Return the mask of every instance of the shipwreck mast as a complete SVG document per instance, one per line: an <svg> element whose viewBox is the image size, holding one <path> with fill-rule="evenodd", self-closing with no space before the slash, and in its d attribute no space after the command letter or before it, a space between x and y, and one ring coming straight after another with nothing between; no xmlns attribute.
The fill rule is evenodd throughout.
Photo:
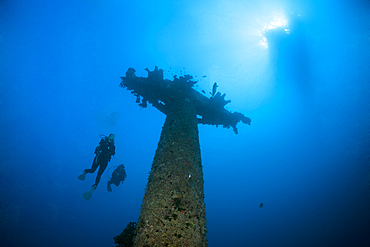
<svg viewBox="0 0 370 247"><path fill-rule="evenodd" d="M148 77L136 77L134 68L129 68L125 77L121 77L122 81L120 86L129 90L136 96L136 101L142 107L146 108L148 102L166 115L166 119L162 131L151 169L136 230L135 245L139 247L146 246L208 246L206 236L206 223L204 197L204 186L198 130L198 123L216 125L221 125L226 128L232 127L237 135L236 124L240 121L249 125L251 120L240 113L231 113L223 107L230 102L224 99L225 95L218 93L210 99L201 94L192 88L195 83L190 75L175 77L173 81L163 79L163 70L156 68L153 72L148 70Z"/></svg>

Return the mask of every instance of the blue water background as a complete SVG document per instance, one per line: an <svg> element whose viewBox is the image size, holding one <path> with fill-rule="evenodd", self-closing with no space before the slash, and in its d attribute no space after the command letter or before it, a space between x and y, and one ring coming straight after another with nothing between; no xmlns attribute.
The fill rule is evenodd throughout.
<svg viewBox="0 0 370 247"><path fill-rule="evenodd" d="M239 0L137 1L108 0L80 1L2 0L0 7L0 246L77 246L114 246L113 237L121 233L130 221L137 221L147 180L165 116L150 105L142 110L135 102L135 97L118 86L128 67L135 67L138 76L146 76L145 67L153 70L155 65L165 70L166 79L175 75L192 74L198 81L195 89L209 93L214 82L219 84L218 90L232 101L226 109L241 112L252 119L252 125L238 124L239 135L221 127L198 125L204 174L208 241L210 247L263 246L370 246L370 1L344 1L243 1ZM76 178L83 170L91 166L99 134L116 133L116 155L107 168L124 163L127 171L126 181L110 193L106 189L107 171L89 202L81 196L94 184L95 174L89 174L83 182Z"/></svg>

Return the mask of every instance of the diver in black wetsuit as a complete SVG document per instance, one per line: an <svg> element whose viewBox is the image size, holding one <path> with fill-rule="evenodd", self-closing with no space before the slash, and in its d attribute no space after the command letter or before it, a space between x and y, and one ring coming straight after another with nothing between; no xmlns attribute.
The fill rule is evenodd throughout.
<svg viewBox="0 0 370 247"><path fill-rule="evenodd" d="M90 194L87 195L87 199L84 194L85 199L89 200L93 191L96 189L101 177L107 166L109 161L111 160L111 156L115 156L115 148L114 143L115 135L111 133L108 137L104 136L103 137L96 148L94 153L96 154L96 155L93 161L92 167L89 169L85 169L83 173L78 178L78 179L83 180L85 180L85 175L88 173L94 173L99 166L99 168L95 182L90 191Z"/></svg>

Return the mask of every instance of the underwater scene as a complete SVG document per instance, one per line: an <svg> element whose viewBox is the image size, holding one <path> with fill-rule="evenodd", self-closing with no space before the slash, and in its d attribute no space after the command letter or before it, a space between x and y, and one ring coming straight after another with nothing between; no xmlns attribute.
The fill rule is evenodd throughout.
<svg viewBox="0 0 370 247"><path fill-rule="evenodd" d="M0 246L69 247L91 246L98 247L158 246L261 247L293 246L304 247L370 246L370 0L349 1L233 0L191 0L135 1L113 0L80 1L2 0L0 8Z"/></svg>

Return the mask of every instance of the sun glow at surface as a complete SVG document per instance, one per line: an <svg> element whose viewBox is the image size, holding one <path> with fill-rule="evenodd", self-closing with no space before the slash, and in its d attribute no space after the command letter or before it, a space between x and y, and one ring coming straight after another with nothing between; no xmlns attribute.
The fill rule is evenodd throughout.
<svg viewBox="0 0 370 247"><path fill-rule="evenodd" d="M169 66L182 68L183 64L177 62L182 61L192 61L189 65L185 65L189 73L198 76L199 80L197 84L200 90L204 90L207 95L214 82L218 82L220 86L218 90L222 93L227 93L227 98L232 99L233 103L227 106L229 110L242 111L241 107L248 107L248 110L257 108L269 102L274 93L275 84L269 62L270 56L266 48L269 41L265 31L287 25L286 11L284 7L279 4L269 5L247 1L237 1L215 0L210 6L201 1L196 4L189 5L186 17L186 21L192 20L192 25L183 25L184 19L179 17L177 22L165 27L165 31L161 32L157 38L157 43L163 55L167 57ZM261 46L262 41L267 45Z"/></svg>
<svg viewBox="0 0 370 247"><path fill-rule="evenodd" d="M260 35L262 38L260 42L261 44L267 48L268 46L267 40L265 36L265 34L268 30L275 29L279 27L283 27L285 28L284 31L288 34L289 34L288 21L282 16L281 16L273 19L271 22L264 26L263 30L261 32L260 30Z"/></svg>

